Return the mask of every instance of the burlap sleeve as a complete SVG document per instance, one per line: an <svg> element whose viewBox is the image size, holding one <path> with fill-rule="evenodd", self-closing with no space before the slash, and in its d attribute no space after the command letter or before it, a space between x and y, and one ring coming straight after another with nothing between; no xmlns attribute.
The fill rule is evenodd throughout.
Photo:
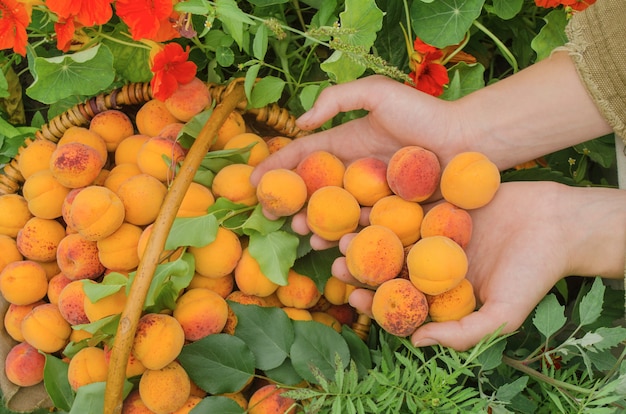
<svg viewBox="0 0 626 414"><path fill-rule="evenodd" d="M626 10L623 0L597 0L597 2L589 7L585 11L574 14L566 29L566 33L569 41L566 46L574 60L578 72L590 95L602 114L618 136L626 139L626 49L624 45L626 38Z"/></svg>

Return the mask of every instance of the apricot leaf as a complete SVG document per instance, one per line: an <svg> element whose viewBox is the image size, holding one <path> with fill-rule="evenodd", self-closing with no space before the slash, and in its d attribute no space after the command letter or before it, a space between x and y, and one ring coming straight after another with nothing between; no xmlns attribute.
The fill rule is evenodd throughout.
<svg viewBox="0 0 626 414"><path fill-rule="evenodd" d="M255 356L257 368L262 370L273 369L281 365L288 356L289 350L294 340L294 330L290 319L282 309L273 307L262 307L250 304L246 305L229 301L229 305L236 314L238 322L234 334L246 342Z"/></svg>
<svg viewBox="0 0 626 414"><path fill-rule="evenodd" d="M291 358L286 358L281 365L275 368L264 371L267 377L279 383L289 385L296 385L302 381L302 377L296 372L290 359Z"/></svg>
<svg viewBox="0 0 626 414"><path fill-rule="evenodd" d="M100 283L95 283L90 280L82 280L83 288L84 292L91 302L95 302L103 298L114 294L122 288L126 287L128 280L125 276L114 271L113 273L107 274Z"/></svg>
<svg viewBox="0 0 626 414"><path fill-rule="evenodd" d="M567 320L564 314L564 308L558 301L558 300L554 294L549 294L540 302L536 309L533 319L533 324L542 335L547 339L557 332L561 328L563 327Z"/></svg>
<svg viewBox="0 0 626 414"><path fill-rule="evenodd" d="M68 381L67 373L69 364L58 358L50 354L45 354L44 377L44 386L55 407L61 410L68 411L70 410L74 401L74 393Z"/></svg>
<svg viewBox="0 0 626 414"><path fill-rule="evenodd" d="M176 301L181 291L188 286L195 272L195 264L193 255L189 253L185 253L182 257L172 262L163 263L158 265L156 269L144 303L144 310L157 313L165 309L174 309L176 305ZM129 278L129 285L133 284Z"/></svg>
<svg viewBox="0 0 626 414"><path fill-rule="evenodd" d="M244 414L246 411L232 398L217 395L215 396L209 396L204 398L191 410L196 413L209 413L232 414Z"/></svg>
<svg viewBox="0 0 626 414"><path fill-rule="evenodd" d="M208 214L196 217L179 217L174 220L165 244L165 250L171 250L183 246L187 246L202 247L214 241L217 233L218 227L217 218L213 215Z"/></svg>
<svg viewBox="0 0 626 414"><path fill-rule="evenodd" d="M294 270L299 273L307 276L314 281L319 291L323 292L325 284L330 277L332 264L336 258L340 257L341 254L337 246L323 250L311 250L305 255L298 259L293 266Z"/></svg>
<svg viewBox="0 0 626 414"><path fill-rule="evenodd" d="M287 218L279 218L275 220L270 220L263 215L261 205L257 204L249 217L242 226L244 234L251 235L255 233L259 233L263 235L269 234L282 228Z"/></svg>
<svg viewBox="0 0 626 414"><path fill-rule="evenodd" d="M250 236L249 241L249 251L253 258L256 259L263 274L267 276L271 281L279 285L283 286L287 284L287 275L289 270L294 264L296 257L296 252L299 242L298 237L285 231L280 230L266 234L255 233Z"/></svg>
<svg viewBox="0 0 626 414"><path fill-rule="evenodd" d="M231 393L242 389L254 374L255 370L255 357L246 343L241 339L235 336L227 334L212 334L187 345L182 350L177 359L185 369L193 381L201 388L211 394Z"/></svg>
<svg viewBox="0 0 626 414"><path fill-rule="evenodd" d="M417 1L413 2L410 9L411 25L417 37L426 43L439 48L460 43L475 20L480 16L485 0L447 0L428 3Z"/></svg>
<svg viewBox="0 0 626 414"><path fill-rule="evenodd" d="M68 414L80 414L101 412L104 405L104 397L106 385L106 382L97 382L88 384L78 387L75 400ZM133 384L125 379L123 387L123 397L127 396L133 388Z"/></svg>
<svg viewBox="0 0 626 414"><path fill-rule="evenodd" d="M354 331L350 326L342 326L341 335L346 342L350 351L351 358L356 365L358 372L359 378L363 378L372 367L372 360L370 350L366 344Z"/></svg>

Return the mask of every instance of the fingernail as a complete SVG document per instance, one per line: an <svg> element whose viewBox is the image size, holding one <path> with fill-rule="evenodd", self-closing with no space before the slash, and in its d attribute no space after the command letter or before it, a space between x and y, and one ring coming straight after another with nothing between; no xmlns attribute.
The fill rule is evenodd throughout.
<svg viewBox="0 0 626 414"><path fill-rule="evenodd" d="M416 347L423 347L436 345L439 343L435 340L430 338L423 338L418 340L417 340L412 344Z"/></svg>

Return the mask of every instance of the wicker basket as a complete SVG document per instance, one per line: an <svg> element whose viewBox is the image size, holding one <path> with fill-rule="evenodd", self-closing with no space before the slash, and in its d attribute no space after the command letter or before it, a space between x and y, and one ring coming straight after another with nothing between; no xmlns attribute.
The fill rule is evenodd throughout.
<svg viewBox="0 0 626 414"><path fill-rule="evenodd" d="M182 197L209 146L209 138L213 137L231 111L239 111L244 117L248 126L260 135L268 136L279 135L295 139L308 133L296 127L295 117L286 110L275 104L256 109L248 109L243 90L243 80L239 79L226 85L207 84L212 99L217 104L209 120L186 157L183 167L171 186L138 270L129 298L130 305L134 294L137 303L142 304L154 270L148 264L151 249L154 255L160 254ZM35 140L46 139L56 143L71 126L87 126L92 118L99 113L111 109L122 110L133 118L140 106L153 98L149 83L132 83L108 93L99 95L75 106L54 118L37 131L33 139L28 139L15 157L4 168L4 174L0 176L0 195L18 193L24 181L18 166L18 160L23 150ZM130 350L135 327L141 312L141 308L128 305L121 318L129 320L130 329L119 331L115 341L124 349L117 354L113 353L111 361L112 366L117 365L119 369L110 371L105 398L105 412L120 412L121 390L108 389L110 383L123 381L123 369ZM0 386L8 408L15 411L31 411L39 407L50 407L52 404L42 384L33 387L21 388L9 382L2 368L0 375ZM368 335L371 322L367 316L361 314L351 328L364 340ZM4 358L15 342L3 328L0 332L0 355L4 365ZM0 296L0 314L4 315L9 304ZM182 175L188 160L191 165L187 169L187 178ZM143 283L139 283L142 273L144 274Z"/></svg>

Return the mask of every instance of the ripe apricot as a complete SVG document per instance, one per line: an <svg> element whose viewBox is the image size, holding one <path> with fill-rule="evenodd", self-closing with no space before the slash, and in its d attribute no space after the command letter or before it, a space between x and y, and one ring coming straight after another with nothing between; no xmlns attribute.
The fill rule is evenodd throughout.
<svg viewBox="0 0 626 414"><path fill-rule="evenodd" d="M459 320L473 312L476 307L476 300L471 282L464 278L457 286L445 292L435 296L427 295L429 307L429 315L432 320L436 322L440 322L454 320Z"/></svg>
<svg viewBox="0 0 626 414"><path fill-rule="evenodd" d="M87 240L93 241L97 241L109 236L119 229L126 217L126 207L119 196L111 190L105 187L99 186L88 186L76 194L69 209L69 221L74 229L83 237Z"/></svg>
<svg viewBox="0 0 626 414"><path fill-rule="evenodd" d="M143 173L131 177L121 183L118 189L117 194L123 204L125 212L125 221L139 226L151 224L157 217L164 199L167 192L167 187L160 181L154 177L148 174Z"/></svg>
<svg viewBox="0 0 626 414"><path fill-rule="evenodd" d="M99 258L99 254L96 242L85 239L80 233L73 233L68 235L60 241L57 250L57 262L62 272L69 278L73 280L86 279L95 279L102 275L105 269Z"/></svg>
<svg viewBox="0 0 626 414"><path fill-rule="evenodd" d="M252 133L242 133L229 139L224 146L224 149L242 149L252 145L247 163L247 165L254 166L258 165L261 161L269 156L269 150L266 142L259 135Z"/></svg>
<svg viewBox="0 0 626 414"><path fill-rule="evenodd" d="M307 309L312 307L319 301L321 294L313 280L309 277L301 274L292 269L289 269L287 277L287 285L279 286L276 292L277 297L284 306L289 307L293 307L303 309Z"/></svg>
<svg viewBox="0 0 626 414"><path fill-rule="evenodd" d="M130 378L138 376L144 373L147 368L131 353L128 358L126 366L125 374L126 378ZM112 348L105 343L103 349L106 363L110 365L110 361L112 350Z"/></svg>
<svg viewBox="0 0 626 414"><path fill-rule="evenodd" d="M468 263L465 252L461 246L446 236L432 236L421 239L412 246L407 254L406 261L410 279L416 287L426 294L437 295L453 288L461 282L467 273Z"/></svg>
<svg viewBox="0 0 626 414"><path fill-rule="evenodd" d="M49 281L53 276L54 276L60 272L60 269L56 260L53 260L49 261L35 261L43 267Z"/></svg>
<svg viewBox="0 0 626 414"><path fill-rule="evenodd" d="M338 278L332 275L326 282L323 293L324 297L333 305L339 305L348 303L348 299L350 295L356 288L356 286L349 284Z"/></svg>
<svg viewBox="0 0 626 414"><path fill-rule="evenodd" d="M176 359L180 353L185 342L185 334L179 322L172 316L165 314L147 313L141 317L138 323L135 337L132 348L132 352L137 359L149 370L157 370L165 367Z"/></svg>
<svg viewBox="0 0 626 414"><path fill-rule="evenodd" d="M233 292L234 288L234 278L233 274L228 274L222 277L218 278L209 278L202 275L196 272L193 277L188 286L189 289L198 288L203 288L211 290L215 292L224 298L226 298L229 294Z"/></svg>
<svg viewBox="0 0 626 414"><path fill-rule="evenodd" d="M45 356L32 346L26 342L22 342L15 345L10 349L6 355L4 363L4 371L8 380L12 383L21 387L28 387L36 385L43 381L45 361Z"/></svg>
<svg viewBox="0 0 626 414"><path fill-rule="evenodd" d="M5 194L0 196L0 234L6 235L15 238L20 230L24 227L25 223L33 216L28 207L28 203L22 195L16 194Z"/></svg>
<svg viewBox="0 0 626 414"><path fill-rule="evenodd" d="M62 206L65 198L70 190L59 182L54 176L50 170L41 170L31 175L23 184L22 193L28 204L28 208L33 215L39 217L47 219L55 219L62 216Z"/></svg>
<svg viewBox="0 0 626 414"><path fill-rule="evenodd" d="M196 182L191 182L185 194L176 214L177 217L196 217L206 215L209 207L213 205L215 201L215 197L209 188Z"/></svg>
<svg viewBox="0 0 626 414"><path fill-rule="evenodd" d="M389 195L377 201L372 207L369 214L369 220L371 225L381 225L386 227L393 231L400 239L404 246L408 246L419 240L424 213L422 206L416 202L408 201L396 195Z"/></svg>
<svg viewBox="0 0 626 414"><path fill-rule="evenodd" d="M73 142L78 142L96 149L100 155L103 162L106 163L108 158L108 151L105 143L101 136L85 127L77 126L70 126L63 134L57 143L57 147Z"/></svg>
<svg viewBox="0 0 626 414"><path fill-rule="evenodd" d="M42 352L51 353L59 351L65 347L68 342L72 329L70 325L62 316L57 305L46 303L35 307L22 319L21 328L25 341Z"/></svg>
<svg viewBox="0 0 626 414"><path fill-rule="evenodd" d="M211 97L208 89L204 82L198 78L193 78L190 82L179 84L177 89L164 101L164 105L172 115L180 121L185 122L190 121L193 117L209 107L211 103Z"/></svg>
<svg viewBox="0 0 626 414"><path fill-rule="evenodd" d="M137 164L142 172L151 175L160 181L167 182L173 180L178 163L182 162L185 154L183 149L179 143L163 137L157 136L151 138L142 145L137 155Z"/></svg>
<svg viewBox="0 0 626 414"><path fill-rule="evenodd" d="M117 194L120 185L129 178L142 173L135 161L132 163L123 163L115 165L111 170L104 182L104 186Z"/></svg>
<svg viewBox="0 0 626 414"><path fill-rule="evenodd" d="M49 303L58 304L58 299L60 294L64 287L72 281L71 279L67 278L64 274L59 272L51 278L49 279L48 284L47 298Z"/></svg>
<svg viewBox="0 0 626 414"><path fill-rule="evenodd" d="M26 305L43 299L47 293L48 283L47 277L44 269L37 263L31 260L22 260L9 263L0 273L0 292L7 302L19 305Z"/></svg>
<svg viewBox="0 0 626 414"><path fill-rule="evenodd" d="M120 142L115 151L114 156L115 165L118 165L128 163L136 164L138 154L143 144L148 141L151 137L144 134L135 134L126 138Z"/></svg>
<svg viewBox="0 0 626 414"><path fill-rule="evenodd" d="M124 400L122 406L121 414L153 414L153 412L145 405L141 399L138 388L134 388L128 395Z"/></svg>
<svg viewBox="0 0 626 414"><path fill-rule="evenodd" d="M268 278L262 271L258 262L250 253L248 248L244 248L241 257L234 270L235 282L240 291L247 294L261 297L265 297L270 295L278 289L279 285Z"/></svg>
<svg viewBox="0 0 626 414"><path fill-rule="evenodd" d="M302 309L293 307L283 307L281 308L291 320L305 321L309 321L313 320L313 318L310 311L306 309Z"/></svg>
<svg viewBox="0 0 626 414"><path fill-rule="evenodd" d="M294 414L297 410L297 405L295 400L281 395L287 390L282 390L275 384L268 384L259 388L253 392L248 401L248 414L268 414L275 413Z"/></svg>
<svg viewBox="0 0 626 414"><path fill-rule="evenodd" d="M18 233L16 240L18 249L24 257L35 261L48 262L56 259L56 251L59 243L65 236L66 232L62 224L55 220L33 217L25 223L23 228Z"/></svg>
<svg viewBox="0 0 626 414"><path fill-rule="evenodd" d="M397 195L408 201L420 202L426 200L438 189L441 173L441 167L438 158L433 152L419 146L407 146L401 148L394 153L390 159L387 166L387 182L392 191Z"/></svg>
<svg viewBox="0 0 626 414"><path fill-rule="evenodd" d="M49 169L50 163L50 159L57 146L58 145L47 139L36 139L20 151L17 160L19 170L25 180L29 178L35 172Z"/></svg>
<svg viewBox="0 0 626 414"><path fill-rule="evenodd" d="M139 382L139 391L141 399L148 408L157 414L170 414L183 407L190 395L191 383L189 376L180 364L175 361L173 361L160 369L148 369L143 373Z"/></svg>
<svg viewBox="0 0 626 414"><path fill-rule="evenodd" d="M290 138L282 136L275 136L266 140L266 141L270 154L272 154L276 152L292 142L293 140Z"/></svg>
<svg viewBox="0 0 626 414"><path fill-rule="evenodd" d="M219 226L217 232L215 239L210 243L201 247L190 246L187 251L195 257L196 272L206 277L213 278L220 278L233 272L242 255L242 246L238 236L232 230Z"/></svg>
<svg viewBox="0 0 626 414"><path fill-rule="evenodd" d="M239 111L231 111L229 114L223 124L219 129L216 137L210 148L211 151L224 149L225 144L233 137L246 132L246 126L245 121L242 115Z"/></svg>
<svg viewBox="0 0 626 414"><path fill-rule="evenodd" d="M132 122L128 116L122 111L114 109L109 109L95 115L91 120L89 126L89 130L94 132L101 136L106 144L108 152L114 152L121 141L134 134L134 127Z"/></svg>
<svg viewBox="0 0 626 414"><path fill-rule="evenodd" d="M0 272L10 263L17 261L23 260L23 256L18 250L16 241L13 238L3 234L0 234L0 251L3 253L0 256Z"/></svg>
<svg viewBox="0 0 626 414"><path fill-rule="evenodd" d="M139 257L137 252L139 241L143 232L141 227L125 222L112 234L104 238L97 241L98 258L105 268L117 271L130 271L136 268L139 263Z"/></svg>
<svg viewBox="0 0 626 414"><path fill-rule="evenodd" d="M126 305L127 301L126 289L122 287L114 293L99 299L94 302L88 297L85 297L84 304L84 310L90 322L94 322L106 317L122 313ZM97 283L91 280L90 279L88 283Z"/></svg>
<svg viewBox="0 0 626 414"><path fill-rule="evenodd" d="M44 299L30 304L24 305L9 304L6 311L3 319L5 331L9 334L10 337L19 342L23 342L24 338L22 333L21 326L22 321L27 314L35 307L45 303Z"/></svg>
<svg viewBox="0 0 626 414"><path fill-rule="evenodd" d="M107 379L108 369L108 364L105 359L104 351L100 348L92 346L87 346L78 351L70 360L67 374L69 384L74 391L77 391L79 387L96 382L102 382Z"/></svg>
<svg viewBox="0 0 626 414"><path fill-rule="evenodd" d="M180 122L167 108L164 102L157 99L151 99L142 105L137 112L135 119L135 121L139 134L148 136L149 137L157 136L164 127L170 124Z"/></svg>
<svg viewBox="0 0 626 414"><path fill-rule="evenodd" d="M295 170L306 182L308 198L318 189L327 186L334 186L343 187L343 178L346 168L344 163L336 156L328 151L320 150L311 153L300 160Z"/></svg>
<svg viewBox="0 0 626 414"><path fill-rule="evenodd" d="M336 332L341 333L342 327L341 323L332 315L326 312L322 311L312 311L311 314L312 320L323 324L335 330Z"/></svg>
<svg viewBox="0 0 626 414"><path fill-rule="evenodd" d="M441 176L441 193L445 200L461 208L468 209L475 209L483 206L491 201L499 187L500 183L500 173L497 166L483 154L478 152L464 152L454 156L445 167Z"/></svg>
<svg viewBox="0 0 626 414"><path fill-rule="evenodd" d="M387 172L387 164L383 161L374 157L365 157L356 160L349 164L346 168L343 179L343 187L353 195L362 206L372 206L381 198L391 195L392 192L388 185L386 176Z"/></svg>
<svg viewBox="0 0 626 414"><path fill-rule="evenodd" d="M92 184L99 175L104 163L98 151L92 147L78 142L71 142L61 146L57 146L50 159L50 169L54 177L58 180L60 184L68 188L76 188L86 186Z"/></svg>
<svg viewBox="0 0 626 414"><path fill-rule="evenodd" d="M228 314L228 306L226 300L221 296L212 290L201 288L190 289L183 293L176 302L176 307L173 313L174 318L179 322L185 333L186 340L191 341L195 341L209 335L221 332L225 326Z"/></svg>
<svg viewBox="0 0 626 414"><path fill-rule="evenodd" d="M180 133L185 124L181 122L178 122L167 125L160 130L157 136L168 139L173 141L177 141Z"/></svg>
<svg viewBox="0 0 626 414"><path fill-rule="evenodd" d="M264 210L273 216L278 217L290 216L302 209L307 199L307 188L305 183L301 176L291 170L282 168L268 171L264 173L259 182L256 189L256 193L258 201Z"/></svg>
<svg viewBox="0 0 626 414"><path fill-rule="evenodd" d="M415 331L418 327L424 323L428 314L428 304L425 295L408 280L401 278L394 278L383 283L375 291L372 302L372 314L376 322L386 331L394 335L401 337L406 337Z"/></svg>
<svg viewBox="0 0 626 414"><path fill-rule="evenodd" d="M400 272L404 263L404 248L401 241L395 233L386 227L378 225L369 225L358 232L354 238L348 244L345 255L348 269L354 278L368 286L375 287L386 281L396 277Z"/></svg>
<svg viewBox="0 0 626 414"><path fill-rule="evenodd" d="M223 197L233 202L251 206L257 204L258 200L256 194L256 189L250 182L250 176L254 168L253 166L246 164L241 164L237 163L226 166L218 171L213 180L211 187L212 192L215 198Z"/></svg>
<svg viewBox="0 0 626 414"><path fill-rule="evenodd" d="M198 396L190 395L185 403L178 409L171 414L189 414L193 409L195 407L204 399Z"/></svg>
<svg viewBox="0 0 626 414"><path fill-rule="evenodd" d="M465 249L471 238L473 226L471 215L466 210L456 206L454 204L444 201L431 208L425 215L422 222L420 232L422 238L437 235L447 236L456 242Z"/></svg>
<svg viewBox="0 0 626 414"><path fill-rule="evenodd" d="M306 209L307 214L306 221L308 226L312 232L326 240L332 241L336 241L346 234L355 231L358 227L361 211L359 203L348 191L341 187L335 186L324 186L313 193L310 197Z"/></svg>
<svg viewBox="0 0 626 414"><path fill-rule="evenodd" d="M83 281L75 280L67 284L59 294L57 305L61 314L67 322L73 325L85 324L90 322L85 312L84 304L85 302L85 293L83 287Z"/></svg>

